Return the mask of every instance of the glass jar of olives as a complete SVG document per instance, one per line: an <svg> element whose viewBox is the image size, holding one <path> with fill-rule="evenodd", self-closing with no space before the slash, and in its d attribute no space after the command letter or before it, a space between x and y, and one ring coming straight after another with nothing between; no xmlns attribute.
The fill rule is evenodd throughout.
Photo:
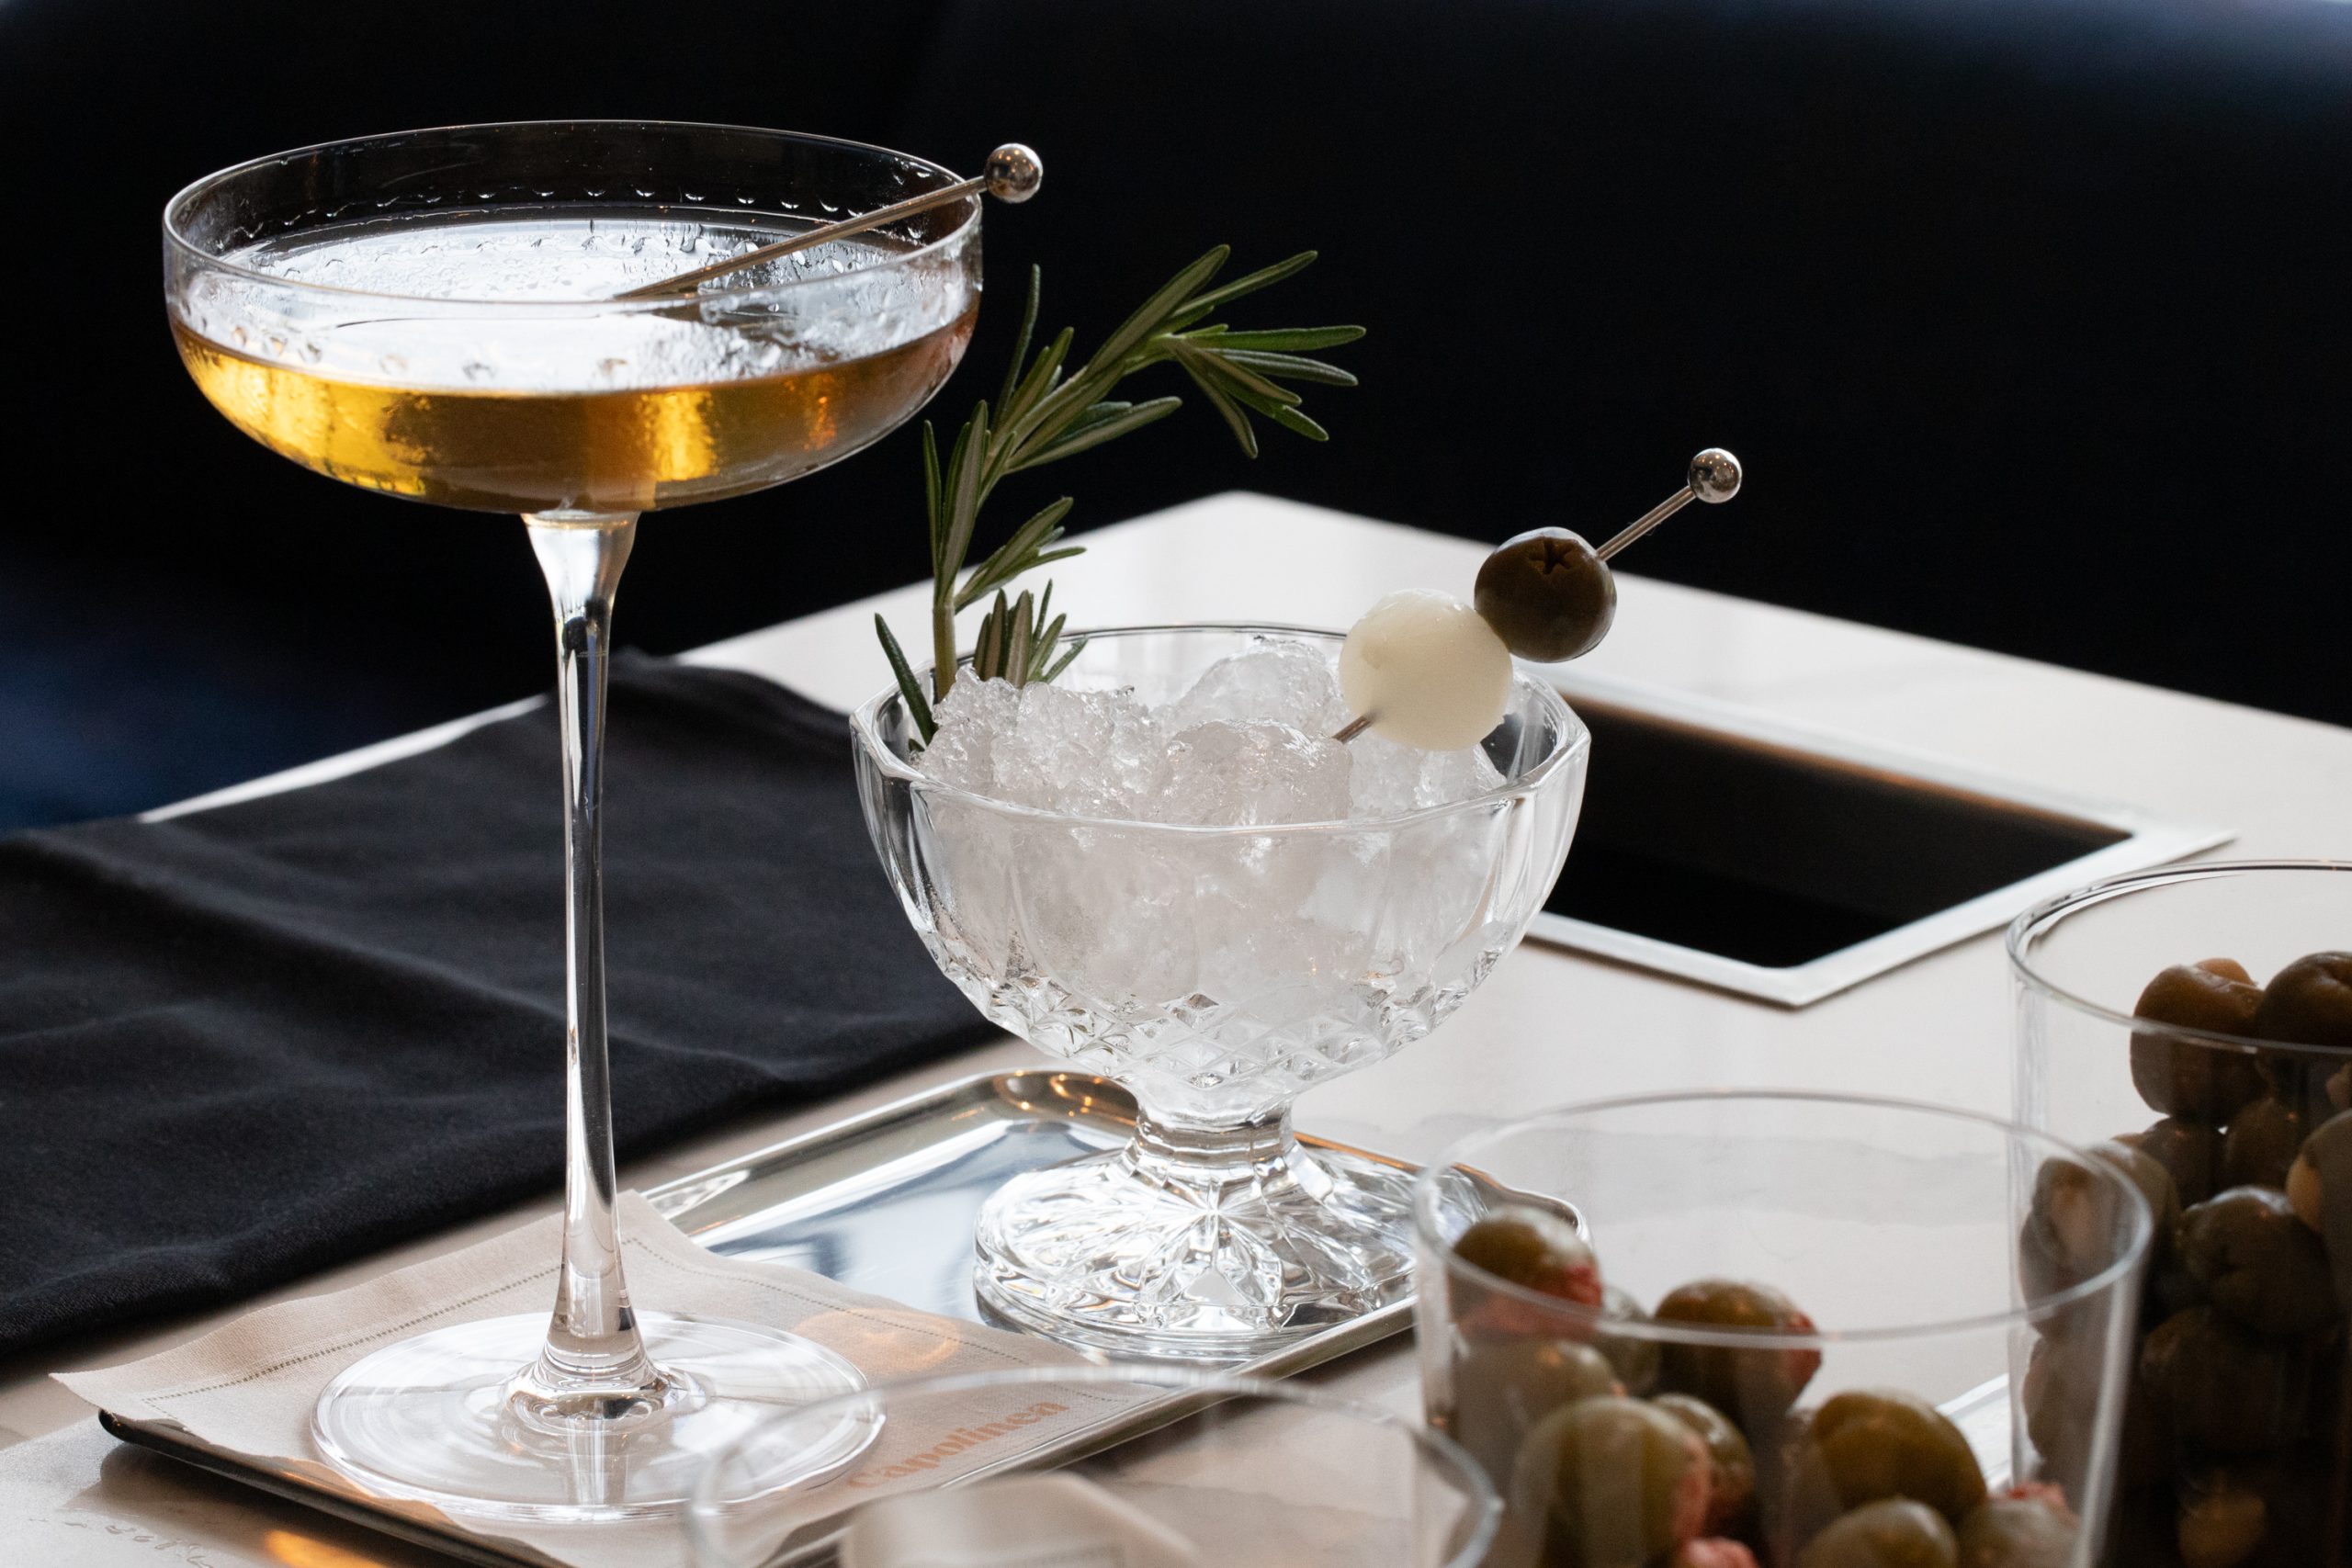
<svg viewBox="0 0 2352 1568"><path fill-rule="evenodd" d="M2112 1563L2121 1568L2352 1568L2352 864L2324 861L2198 863L2109 879L2027 911L2007 934L2016 1003L2018 1119L2091 1145L2141 1182L2160 1217L2133 1341Z"/></svg>
<svg viewBox="0 0 2352 1568"><path fill-rule="evenodd" d="M2104 1549L2133 1319L2154 1224L2141 1188L2120 1168L2030 1128L1964 1112L1852 1096L1742 1091L1652 1096L1566 1108L1469 1137L1426 1168L1415 1189L1419 1343L1427 1415L1487 1469L1506 1506L1490 1568L2091 1568ZM2049 1266L2018 1244L2029 1233L2048 1243Z"/></svg>

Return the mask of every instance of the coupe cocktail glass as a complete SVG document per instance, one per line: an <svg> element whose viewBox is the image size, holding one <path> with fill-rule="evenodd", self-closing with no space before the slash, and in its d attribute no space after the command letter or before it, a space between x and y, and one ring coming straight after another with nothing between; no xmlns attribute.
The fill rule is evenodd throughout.
<svg viewBox="0 0 2352 1568"><path fill-rule="evenodd" d="M1448 1018L1516 942L1558 876L1581 803L1589 736L1550 684L1516 674L1504 720L1483 744L1502 783L1469 797L1388 817L1277 826L1204 827L1092 818L992 800L924 775L911 723L894 687L854 716L864 810L890 879L936 964L993 1022L1134 1092L1141 1109L1136 1139L1125 1149L1014 1179L980 1215L976 1280L981 1301L1011 1322L1080 1345L1124 1355L1242 1359L1400 1299L1410 1288L1409 1170L1302 1145L1291 1132L1291 1104L1306 1089L1385 1058ZM1096 632L1059 682L1085 689L1131 688L1148 705L1172 701L1211 665L1271 636L1297 638L1335 656L1337 636L1270 627L1196 626Z"/></svg>
<svg viewBox="0 0 2352 1568"><path fill-rule="evenodd" d="M709 1455L778 1406L856 1387L855 1371L818 1346L763 1325L632 1311L616 1234L601 922L599 803L609 615L639 513L739 494L790 479L855 452L908 419L948 377L967 344L980 290L978 197L716 280L685 298L616 300L621 292L953 181L949 172L907 155L842 141L753 129L647 122L543 122L453 128L355 140L265 158L206 178L174 197L164 218L167 307L182 357L205 395L239 428L278 453L349 484L447 506L522 513L554 602L559 660L568 865L568 1133L564 1249L554 1314L456 1324L375 1352L337 1377L319 1404L313 1434L324 1457L373 1490L498 1517L558 1520L624 1517L678 1507ZM832 1447L864 1440L850 1425Z"/></svg>

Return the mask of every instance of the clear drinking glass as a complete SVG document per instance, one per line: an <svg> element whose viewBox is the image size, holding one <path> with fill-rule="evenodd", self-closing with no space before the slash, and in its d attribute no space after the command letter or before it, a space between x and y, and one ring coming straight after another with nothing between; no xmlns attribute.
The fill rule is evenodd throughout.
<svg viewBox="0 0 2352 1568"><path fill-rule="evenodd" d="M1644 1096L1561 1109L1464 1138L1425 1168L1413 1193L1420 1261L1417 1330L1428 1416L1490 1472L1507 1508L1493 1568L1592 1561L1663 1562L1684 1539L1737 1540L1771 1564L1815 1563L1805 1547L1847 1510L1898 1495L1933 1506L1963 1544L2018 1521L1971 1517L1982 1499L2023 1482L2061 1488L2067 1513L2040 1535L2041 1555L2010 1557L1971 1546L1960 1562L2075 1568L2096 1562L2118 1462L2117 1437L2151 1219L2137 1189L2110 1166L2020 1124L1924 1105L1831 1094L1725 1091ZM1698 1483L1707 1462L1626 1470L1623 1453L1575 1460L1570 1441L1589 1424L1629 1416L1619 1408L1566 1415L1613 1384L1627 1397L1698 1396L1737 1431L1707 1456L1747 1455ZM1520 1286L1457 1256L1453 1245L1474 1222L1507 1205L1534 1205L1582 1229L1606 1292L1576 1301ZM2031 1248L2050 1202L2036 1192L2065 1192L2066 1269L2053 1272ZM1910 1408L1933 1405L1951 1424L1851 1419L1887 1405L1849 1396L1891 1392ZM1760 1295L1701 1280L1773 1289L1810 1321L1753 1309ZM1670 1294L1701 1309L1659 1313ZM1824 1555L1838 1565L1882 1559Z"/></svg>
<svg viewBox="0 0 2352 1568"><path fill-rule="evenodd" d="M2352 863L2318 861L2196 863L2107 879L2026 911L2007 933L2016 1010L2018 1117L2066 1137L2129 1145L2165 1212L2139 1325L2113 1562L2346 1568L2352 1557L2352 987L2296 963L2311 953L2352 950ZM2249 981L2191 987L2213 1011L2194 1014L2151 986L2164 971L2216 959L2234 960ZM2177 1021L2135 1016L2144 1007ZM2352 981L2352 957L2336 973Z"/></svg>
<svg viewBox="0 0 2352 1568"><path fill-rule="evenodd" d="M899 425L944 381L968 342L980 288L978 198L712 281L686 298L616 300L619 292L954 180L950 173L907 154L753 128L592 120L458 127L346 141L260 159L198 181L164 211L166 299L176 344L198 388L232 423L273 450L345 483L439 505L521 514L553 598L560 679L568 895L567 1179L563 1262L553 1314L456 1324L373 1353L336 1379L318 1405L314 1434L322 1455L372 1490L496 1517L558 1519L620 1517L677 1507L707 1455L777 1404L854 1387L854 1370L814 1345L763 1326L632 1310L616 1233L600 886L601 761L611 604L640 513L760 490L840 459Z"/></svg>
<svg viewBox="0 0 2352 1568"><path fill-rule="evenodd" d="M1411 1286L1408 1173L1396 1166L1304 1148L1291 1132L1291 1102L1307 1088L1384 1059L1442 1024L1515 944L1558 875L1581 802L1589 736L1547 682L1518 673L1504 720L1484 745L1501 784L1450 803L1379 818L1265 827L1185 826L1088 818L993 800L928 778L912 759L918 739L895 687L853 716L866 821L895 889L935 962L988 1018L1046 1052L1128 1087L1141 1110L1128 1147L1014 1179L992 1198L979 1219L976 1286L985 1306L1020 1326L1114 1354L1238 1359L1402 1298ZM1147 705L1171 702L1210 666L1270 637L1299 639L1335 657L1339 636L1276 627L1190 626L1097 631L1057 683L1086 690L1130 689Z"/></svg>
<svg viewBox="0 0 2352 1568"><path fill-rule="evenodd" d="M723 1452L705 1476L688 1515L692 1568L753 1568L826 1560L845 1568L1007 1568L1018 1564L1155 1568L1475 1568L1492 1537L1498 1508L1487 1481L1455 1444L1406 1418L1283 1384L1159 1367L1037 1368L884 1384L777 1417ZM878 1434L854 1463L747 1507L776 1464L844 1423Z"/></svg>

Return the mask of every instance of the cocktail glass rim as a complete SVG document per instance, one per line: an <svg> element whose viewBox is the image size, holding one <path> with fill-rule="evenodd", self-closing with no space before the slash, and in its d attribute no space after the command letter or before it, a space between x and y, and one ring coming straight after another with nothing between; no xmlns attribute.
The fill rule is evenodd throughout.
<svg viewBox="0 0 2352 1568"><path fill-rule="evenodd" d="M1499 1526L1503 1506L1489 1480L1470 1454L1446 1434L1392 1410L1267 1377L1198 1370L1165 1363L1113 1361L939 1374L883 1382L779 1414L748 1429L712 1456L685 1508L691 1562L702 1568L730 1568L739 1561L708 1533L718 1520L735 1518L736 1501L714 1496L734 1455L778 1426L811 1420L822 1423L902 1394L944 1394L979 1388L1117 1383L1154 1385L1208 1396L1208 1403L1184 1410L1187 1416L1235 1398L1262 1399L1340 1416L1396 1430L1418 1449L1438 1455L1484 1515L1454 1554L1438 1568L1468 1568L1481 1562ZM970 1477L971 1483L1030 1472L1018 1468ZM831 1478L809 1478L811 1485Z"/></svg>
<svg viewBox="0 0 2352 1568"><path fill-rule="evenodd" d="M1017 804L941 781L901 758L881 733L881 714L904 695L895 683L880 690L852 712L851 721L857 742L874 767L887 778L942 797L1019 819L1207 839L1351 834L1385 830L1535 793L1590 746L1590 731L1555 686L1514 664L1513 686L1536 693L1538 705L1556 715L1563 739L1528 771L1494 787L1460 799L1382 816L1257 825L1191 824L1087 815ZM1066 640L1114 639L1200 631L1340 642L1345 633L1279 623L1204 621L1114 626L1066 633ZM918 686L924 685L934 666L927 663L916 671ZM972 656L959 657L959 668L969 667Z"/></svg>
<svg viewBox="0 0 2352 1568"><path fill-rule="evenodd" d="M616 117L457 123L326 141L254 158L199 177L176 192L164 206L165 243L208 270L237 276L277 291L345 299L390 300L428 307L435 313L463 314L477 309L522 315L561 315L593 308L601 315L659 312L686 306L723 308L774 299L809 286L832 285L916 263L945 248L965 243L981 221L982 202L977 195L963 199L961 221L936 238L906 251L891 253L844 273L814 273L739 288L718 288L689 295L628 299L607 297L564 299L544 298L481 299L368 289L297 279L243 265L202 246L184 232L180 220L187 205L210 194L215 187L268 165L323 153L440 134L577 127L606 129L639 127L759 136L799 143L834 146L864 152L886 152L947 185L957 181L956 174L925 159L848 139L740 124ZM757 208L662 204L684 215L705 214L713 219L761 215Z"/></svg>
<svg viewBox="0 0 2352 1568"><path fill-rule="evenodd" d="M2352 862L2315 858L2194 862L2112 875L2046 899L2019 914L2006 931L2005 946L2010 971L2018 983L2055 1003L2133 1032L2245 1053L2340 1058L2352 1055L2352 1049L2232 1034L2143 1019L2092 1000L2052 980L2033 960L2028 948L2035 938L2065 917L2110 900L2165 886L2254 874L2312 872L2352 873Z"/></svg>
<svg viewBox="0 0 2352 1568"><path fill-rule="evenodd" d="M1454 1141L1422 1168L1412 1187L1413 1224L1423 1252L1497 1296L1521 1302L1607 1337L1712 1348L1824 1350L1836 1346L1937 1338L2042 1323L2117 1287L2143 1265L2154 1234L2154 1215L2135 1182L2083 1149L2040 1130L1991 1114L1921 1100L1843 1091L1715 1088L1644 1093L1574 1102L1490 1126ZM1951 1318L1840 1329L1711 1328L1687 1324L1611 1316L1607 1311L1527 1288L1453 1255L1451 1240L1441 1233L1442 1216L1459 1208L1446 1201L1442 1183L1450 1172L1479 1173L1476 1154L1498 1139L1556 1128L1566 1136L1573 1125L1610 1112L1680 1105L1727 1104L1744 1101L1842 1106L1858 1111L1895 1111L1972 1124L2086 1168L2121 1201L2132 1222L2130 1240L2109 1265L2080 1282L2002 1311ZM1574 1193L1556 1195L1573 1206Z"/></svg>

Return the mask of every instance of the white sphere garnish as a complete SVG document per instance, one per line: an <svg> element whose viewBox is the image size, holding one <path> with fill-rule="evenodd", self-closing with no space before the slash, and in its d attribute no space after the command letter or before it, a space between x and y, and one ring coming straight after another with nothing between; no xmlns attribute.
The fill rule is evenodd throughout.
<svg viewBox="0 0 2352 1568"><path fill-rule="evenodd" d="M1434 751L1452 751L1476 744L1501 722L1513 671L1510 652L1490 626L1471 606L1443 592L1408 589L1382 598L1358 620L1345 639L1338 665L1342 694L1354 714L1370 716L1374 731L1399 743Z"/></svg>

